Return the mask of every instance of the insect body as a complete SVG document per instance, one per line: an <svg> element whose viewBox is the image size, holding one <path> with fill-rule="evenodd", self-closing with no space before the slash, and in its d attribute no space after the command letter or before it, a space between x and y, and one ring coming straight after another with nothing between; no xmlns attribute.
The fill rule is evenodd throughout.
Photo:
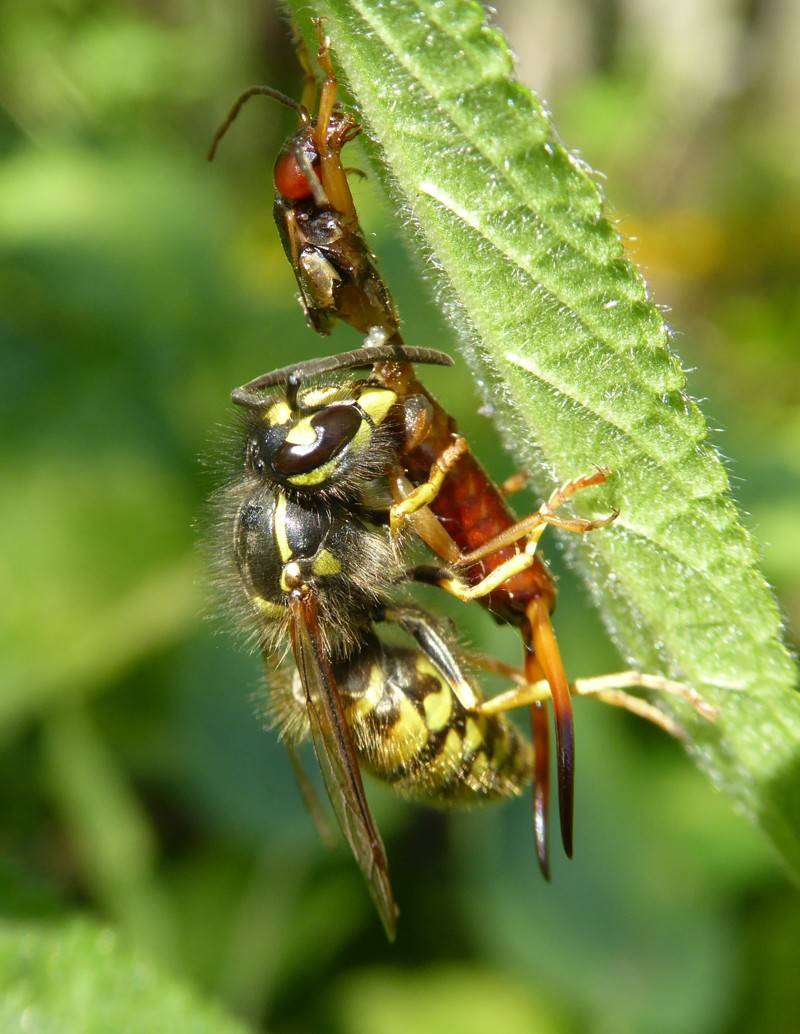
<svg viewBox="0 0 800 1034"><path fill-rule="evenodd" d="M219 494L218 565L230 598L236 599L266 659L290 640L304 696L301 700L329 795L343 831L363 871L388 934L393 937L396 911L389 883L386 855L363 792L357 753L335 672L344 671L349 687L358 681L358 659L364 657L372 623L382 614L389 588L404 576L398 547L385 528L371 523L368 490L394 447L393 411L397 398L389 389L347 377L325 386L305 387L297 371L270 374L249 385L234 392L234 400L244 407L243 473ZM373 365L373 353L358 352L306 364L305 372L317 375ZM442 353L408 349L403 361L450 362ZM398 350L389 347L378 353L387 359ZM363 759L380 756L364 747Z"/></svg>
<svg viewBox="0 0 800 1034"><path fill-rule="evenodd" d="M396 919L385 853L367 805L359 771L362 765L406 795L439 804L491 799L519 792L533 774L537 857L547 876L548 730L545 708L550 699L555 705L562 841L571 855L574 751L570 689L628 708L678 735L681 731L653 706L625 691L636 686L679 695L707 717L713 715L691 689L660 677L628 672L568 685L550 618L557 593L549 571L535 550L548 524L581 533L608 525L617 514L595 521L560 516L557 509L579 490L603 483L609 473L602 470L562 485L536 513L519 522L457 431L454 421L416 378L413 362L451 363L443 354L403 345L395 310L358 225L340 150L359 127L335 106L336 83L325 38L318 55L326 76L316 114L264 86L243 93L215 138L211 153L249 95L266 93L297 109L302 125L276 161L276 218L311 327L326 334L337 318L369 335L366 346L343 355L297 364L264 375L233 391L233 400L245 409L245 478L227 492L227 509L235 514L221 544L266 654L288 634L299 673L291 691L275 691L275 721L290 742L310 732L329 797L391 937ZM517 685L506 693L485 701L432 620L391 606L390 589L407 578L431 582L463 600L478 600L500 621L519 627L526 650L523 674L484 658L484 667L507 674ZM400 532L405 524L450 568L405 568ZM508 709L530 706L534 751L506 719ZM394 622L417 642L414 648L386 643L375 628ZM332 382L308 385L318 377L336 374ZM363 380L342 372L368 368Z"/></svg>
<svg viewBox="0 0 800 1034"><path fill-rule="evenodd" d="M391 387L387 370L423 363L450 363L441 353L386 344L276 370L232 392L244 412L243 471L221 494L217 551L229 596L238 600L267 663L290 642L298 675L288 694L277 689L276 718L289 742L310 733L329 796L342 829L365 876L388 933L393 936L396 916L384 848L370 813L360 776L362 766L410 797L442 805L476 802L516 794L539 770L535 726L533 750L509 722L506 711L523 705L540 709L554 695L545 653L551 648L535 623L540 612L547 631L553 594L549 577L538 579L536 564L523 565L512 578L525 588L524 607L516 611L514 597L500 597L505 621L531 620L531 661L523 675L490 661L485 666L510 676L516 687L485 701L441 628L427 614L394 604L392 591L421 575L457 593L469 594L470 585L447 572L406 570L405 541L390 532L395 507L387 484L404 451L410 453L427 409L424 395ZM639 684L687 696L685 687L630 673L572 687L637 711L666 726L666 720L646 702L627 697L623 688ZM400 647L384 640L377 630L391 625L402 630L413 644ZM428 500L431 479L415 487ZM508 580L501 569L491 594ZM409 514L415 521L425 506Z"/></svg>
<svg viewBox="0 0 800 1034"><path fill-rule="evenodd" d="M358 649L363 627L368 625L371 612L382 603L383 590L400 571L390 543L353 518L322 501L298 506L269 480L248 475L240 484L230 486L220 498L219 559L231 597L239 596L238 602L267 662L290 641L303 692L301 703L330 799L349 844L365 876L388 935L393 938L396 918L384 847L371 816L362 785L358 761L332 668L334 661L344 662L350 652Z"/></svg>
<svg viewBox="0 0 800 1034"><path fill-rule="evenodd" d="M407 521L436 554L452 564L460 562L463 552L490 542L489 555L466 568L466 579L437 569L419 568L414 577L436 584L462 599L477 599L501 620L520 627L525 642L525 675L529 684L547 678L555 706L559 749L559 782L563 839L571 853L573 744L570 691L550 621L556 588L541 558L517 545L516 540L529 533L533 542L550 522L583 532L608 523L563 519L554 511L569 494L604 479L600 473L574 483L540 512L533 528L519 524L455 428L454 422L416 378L412 362L451 362L441 353L401 346L396 336L393 344L374 345L327 359L305 362L266 374L233 391L234 400L254 414L248 424L248 454L254 464L282 485L304 495L346 500L356 514L370 509L365 493L381 479L395 487L406 485L401 498L372 513L372 518L396 527ZM545 700L532 704L533 733L537 748L535 791L535 824L539 864L547 874L546 840L549 754ZM367 379L302 389L300 384L319 375L358 366L372 368ZM511 535L511 541L495 548L496 536ZM268 393L283 384L278 396Z"/></svg>
<svg viewBox="0 0 800 1034"><path fill-rule="evenodd" d="M297 741L310 733L330 798L348 842L363 871L389 937L394 937L396 914L385 851L367 803L360 774L361 765L405 795L439 804L472 803L517 794L530 779L533 751L504 715L482 714L480 697L434 622L417 611L387 608L387 592L404 574L391 536L359 519L349 508L319 496L296 501L266 473L265 456L252 446L252 435L245 450L246 475L223 491L219 549L229 580L238 580L253 631L267 659L289 638L298 672L290 693L278 694L273 707L279 724L290 740ZM381 642L372 629L377 622L393 623L406 630L418 647L399 647Z"/></svg>
<svg viewBox="0 0 800 1034"><path fill-rule="evenodd" d="M427 625L425 649L386 643L373 632L365 632L357 652L332 668L361 766L407 798L439 807L478 804L517 795L531 780L533 769L533 749L505 714L482 714L480 693L460 668L460 663L444 639L431 643L439 636L429 616L413 610L413 621ZM299 677L271 702L275 725L294 743L308 735L309 725L303 690ZM383 620L406 621L401 610ZM466 696L473 705L466 708L461 701Z"/></svg>
<svg viewBox="0 0 800 1034"><path fill-rule="evenodd" d="M559 803L562 839L567 856L572 856L574 737L569 685L550 618L555 605L556 587L547 567L535 549L548 523L579 534L604 527L617 515L593 521L561 517L556 511L572 494L605 481L609 472L601 470L563 485L530 519L520 522L508 506L501 492L460 437L454 419L428 394L410 366L400 368L379 364L374 372L375 381L389 385L399 394L423 394L431 403L431 419L425 435L403 450L399 458L402 469L391 473L397 499L414 498L414 487L431 480L430 472L443 456L453 455L453 461L428 505L454 542L457 551L442 550L431 536L430 547L459 574L430 568L417 570L416 578L436 584L464 601L477 600L498 620L519 627L523 638L525 675L529 684L545 678L550 685L556 718ZM534 789L534 823L539 864L546 877L549 871L547 838L549 783L549 750L545 703L537 702L531 708L532 733L538 750Z"/></svg>
<svg viewBox="0 0 800 1034"><path fill-rule="evenodd" d="M317 19L318 59L325 76L315 118L308 114L317 85L303 48L299 53L306 72L305 104L298 104L268 87L254 87L242 94L215 136L209 157L249 96L264 93L296 109L302 125L281 151L275 165L276 199L274 213L286 254L293 268L308 322L318 333L327 334L336 320L402 346L396 310L360 228L341 155L342 148L360 132L360 126L336 105L337 82L325 36ZM405 401L406 433L396 453L392 481L396 501L391 517L396 526L413 515L411 526L440 559L451 565L518 526L517 519L458 433L453 420L415 378L412 365L394 360L375 368L375 378ZM562 838L568 856L572 853L574 741L572 713L567 681L549 618L555 599L555 586L543 561L512 540L463 570L469 595L465 596L461 580L428 572L429 578L455 594L479 600L496 617L520 628L524 642L526 671L530 680L546 675L551 685L556 717L559 792ZM547 720L543 704L533 707L531 719L538 748L534 799L538 860L547 875L547 829L549 754ZM573 522L573 531L603 526L602 522ZM499 574L489 583L485 578L497 571L513 571L504 581ZM583 479L578 488L601 482L602 476ZM564 525L561 519L549 514L549 522Z"/></svg>
<svg viewBox="0 0 800 1034"><path fill-rule="evenodd" d="M365 334L373 327L383 328L390 337L397 331L398 321L393 302L377 270L358 221L341 153L344 146L361 132L359 124L336 105L337 82L329 54L329 45L316 21L320 42L318 59L326 77L320 92L315 118L309 112L315 91L314 73L307 74L308 104L300 104L267 86L254 86L241 94L215 136L209 152L209 160L213 159L218 145L246 101L254 95L266 95L298 111L301 126L282 148L274 167L276 195L273 211L284 249L294 271L307 321L316 332L327 335L338 318ZM308 68L304 50L300 50L302 63Z"/></svg>

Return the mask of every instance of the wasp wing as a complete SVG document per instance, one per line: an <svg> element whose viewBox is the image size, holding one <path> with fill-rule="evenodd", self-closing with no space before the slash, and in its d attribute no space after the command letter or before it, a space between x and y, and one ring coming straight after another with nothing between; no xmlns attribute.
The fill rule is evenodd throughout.
<svg viewBox="0 0 800 1034"><path fill-rule="evenodd" d="M328 795L343 833L364 875L388 937L395 940L397 909L392 892L384 846L371 814L364 790L354 746L319 625L317 609L313 597L309 596L292 602L292 641L294 656L305 692L313 744Z"/></svg>
<svg viewBox="0 0 800 1034"><path fill-rule="evenodd" d="M325 848L333 849L338 842L335 831L320 799L317 794L311 781L305 771L296 750L293 746L286 744L287 753L301 797Z"/></svg>

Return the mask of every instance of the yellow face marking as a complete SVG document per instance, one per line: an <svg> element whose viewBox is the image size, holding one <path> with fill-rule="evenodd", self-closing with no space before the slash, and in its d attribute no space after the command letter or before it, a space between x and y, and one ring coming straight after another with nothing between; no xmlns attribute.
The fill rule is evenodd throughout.
<svg viewBox="0 0 800 1034"><path fill-rule="evenodd" d="M311 424L311 417L304 417L297 421L287 434L285 440L289 443L299 445L313 445L317 440L317 432Z"/></svg>
<svg viewBox="0 0 800 1034"><path fill-rule="evenodd" d="M341 386L332 385L324 387L311 389L303 393L301 397L302 406L310 408L322 406L328 401L338 396L342 390Z"/></svg>
<svg viewBox="0 0 800 1034"><path fill-rule="evenodd" d="M282 619L286 616L286 609L281 605L265 599L257 595L253 595L251 600L257 610L267 618L271 620Z"/></svg>
<svg viewBox="0 0 800 1034"><path fill-rule="evenodd" d="M277 426L289 422L292 416L292 411L286 400L280 400L271 406L264 415L264 420L272 426Z"/></svg>
<svg viewBox="0 0 800 1034"><path fill-rule="evenodd" d="M364 695L357 699L353 707L353 712L357 718L364 718L376 707L383 695L385 686L382 668L376 664L370 667L368 684Z"/></svg>
<svg viewBox="0 0 800 1034"><path fill-rule="evenodd" d="M411 702L401 696L398 707L398 716L384 744L385 757L390 767L397 767L411 762L428 741L428 731L424 721Z"/></svg>
<svg viewBox="0 0 800 1034"><path fill-rule="evenodd" d="M334 472L336 468L336 457L334 459L304 474L293 476L288 479L291 484L298 486L306 486L315 485L327 480Z"/></svg>
<svg viewBox="0 0 800 1034"><path fill-rule="evenodd" d="M369 416L375 425L380 425L391 408L397 400L397 394L389 389L377 388L369 388L362 392L358 398L359 405Z"/></svg>
<svg viewBox="0 0 800 1034"><path fill-rule="evenodd" d="M285 563L289 561L292 555L292 551L289 545L286 526L286 514L287 502L284 494L280 492L276 504L274 520L274 530L275 538L281 560Z"/></svg>
<svg viewBox="0 0 800 1034"><path fill-rule="evenodd" d="M452 693L449 685L434 666L423 657L418 657L416 661L416 668L420 675L433 677L440 688L427 694L423 700L426 725L431 732L437 732L443 729L450 719L452 711Z"/></svg>
<svg viewBox="0 0 800 1034"><path fill-rule="evenodd" d="M362 421L356 434L354 435L348 448L358 451L362 451L369 443L372 437L372 429L366 421Z"/></svg>
<svg viewBox="0 0 800 1034"><path fill-rule="evenodd" d="M312 570L315 575L322 576L332 576L340 573L342 568L339 559L327 549L322 549L315 558L312 565Z"/></svg>
<svg viewBox="0 0 800 1034"><path fill-rule="evenodd" d="M483 742L483 733L478 723L473 718L467 717L465 726L464 748L467 753L473 753L477 751Z"/></svg>

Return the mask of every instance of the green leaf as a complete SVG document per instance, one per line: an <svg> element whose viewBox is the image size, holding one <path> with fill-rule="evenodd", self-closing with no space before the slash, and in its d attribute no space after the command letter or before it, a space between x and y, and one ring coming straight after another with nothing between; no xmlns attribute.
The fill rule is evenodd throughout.
<svg viewBox="0 0 800 1034"><path fill-rule="evenodd" d="M554 1015L549 1005L524 982L472 966L438 966L419 972L374 968L360 970L343 982L336 995L335 1006L341 1029L356 1034L401 1034L419 1028L423 1016L425 1034L449 1034L452 1030L465 1034L482 1034L487 1030L513 1031L517 1034L555 1034L568 1028L566 1023Z"/></svg>
<svg viewBox="0 0 800 1034"><path fill-rule="evenodd" d="M170 960L175 957L174 923L169 903L155 879L155 837L146 815L113 753L104 742L83 702L69 701L54 708L43 728L44 756L52 794L65 822L72 849L80 863L83 877L94 895L132 942L159 959Z"/></svg>
<svg viewBox="0 0 800 1034"><path fill-rule="evenodd" d="M148 960L124 947L114 932L80 919L58 924L0 923L0 1027L3 1031L22 1030L37 1034L107 1034L111 1031L133 1034L169 1031L178 1034L246 1034L247 1028L200 998L183 985L156 970Z"/></svg>
<svg viewBox="0 0 800 1034"><path fill-rule="evenodd" d="M319 0L334 53L383 157L394 196L438 276L437 288L459 334L463 348L517 463L532 472L539 492L601 464L615 472L608 485L576 500L578 513L597 516L616 506L621 514L612 529L569 539L567 551L584 577L623 656L640 669L664 671L692 683L721 713L713 725L680 710L695 759L713 780L759 821L797 871L800 866L800 702L774 599L758 569L758 552L728 493L728 477L697 406L684 394L685 376L669 345L669 331L639 272L626 260L619 236L603 215L603 198L590 170L563 147L540 100L513 79L512 55L500 33L485 24L483 9L472 0ZM308 30L308 8L298 0L289 1L304 31Z"/></svg>

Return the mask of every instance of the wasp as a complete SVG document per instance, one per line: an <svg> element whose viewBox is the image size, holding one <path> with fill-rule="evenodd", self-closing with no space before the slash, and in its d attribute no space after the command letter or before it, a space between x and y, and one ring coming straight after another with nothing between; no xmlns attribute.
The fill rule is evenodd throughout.
<svg viewBox="0 0 800 1034"><path fill-rule="evenodd" d="M421 403L387 386L387 370L420 364L451 365L452 359L440 352L385 343L272 371L234 390L231 397L243 413L242 469L219 496L220 529L215 551L224 578L268 665L289 643L297 671L291 685L273 681L272 713L289 747L310 735L334 812L370 888L387 933L394 937L396 914L385 850L369 809L360 774L363 767L411 798L445 806L486 801L518 794L537 773L536 749L509 720L507 711L520 706L542 707L553 695L545 666L519 673L490 659L475 658L474 665L507 674L517 685L487 701L445 629L426 613L397 603L393 595L420 577L419 569L406 567L404 539L390 532L395 504L387 484L409 433L415 429ZM689 689L656 677L628 673L575 683L573 691L625 706L676 732L662 713L624 690L633 684L675 693L699 706ZM381 628L401 628L410 643L401 647L382 638ZM453 574L436 572L436 579L470 588Z"/></svg>
<svg viewBox="0 0 800 1034"><path fill-rule="evenodd" d="M248 99L264 94L297 111L301 124L281 150L273 168L276 192L274 215L284 247L296 278L307 321L318 333L327 334L338 319L358 330L402 345L396 309L367 245L358 220L340 151L361 132L359 124L336 104L338 84L320 19L314 20L319 42L317 58L324 75L315 116L310 115L317 83L303 46L298 51L307 78L302 104L267 86L251 86L238 97L211 142L209 160ZM517 526L517 520L458 432L452 419L415 379L412 366L395 361L385 374L415 407L406 406L409 423L415 424L398 459L409 461L396 467L393 482L397 505L391 513L394 528L406 519L440 559L450 563L460 562L463 549L472 550ZM555 599L555 585L540 557L531 559L532 571L489 593L482 593L486 569L496 570L519 550L510 544L495 553L490 561L470 565L466 570L471 598L478 599L496 615L521 627L525 643L527 673L532 678L542 673L541 661L535 659L534 630L547 632L547 619ZM554 636L540 637L539 652L548 662L557 719L558 760L562 837L568 856L572 853L574 741L571 705L567 684ZM546 842L549 768L549 740L544 709L538 704L531 715L539 751L535 792L535 822L538 860L545 875L548 870ZM442 577L437 582L452 592L458 592L458 581ZM532 622L521 601L535 606L537 620ZM440 493L432 514L423 501ZM453 491L458 482L470 486L469 493ZM601 482L600 478L584 480L580 488ZM449 469L454 475L443 483Z"/></svg>
<svg viewBox="0 0 800 1034"><path fill-rule="evenodd" d="M526 783L532 768L532 749L503 715L481 715L479 698L442 633L427 616L415 610L388 607L388 590L405 577L397 542L375 523L367 487L382 473L394 434L390 414L397 401L393 393L365 379L306 386L307 378L372 365L376 357L396 355L396 348L349 353L260 377L258 397L250 385L233 393L234 401L245 408L243 471L220 495L220 536L216 552L234 595L240 597L265 659L290 642L298 676L289 694L277 692L273 706L279 727L291 743L310 734L328 794L345 836L365 876L388 935L394 937L397 912L390 885L385 850L369 809L360 775L361 764L411 797L454 802L511 795ZM417 644L415 649L383 643L373 631L380 622L401 626ZM447 356L422 349L407 349L403 362L449 363Z"/></svg>
<svg viewBox="0 0 800 1034"><path fill-rule="evenodd" d="M275 165L275 215L309 323L322 334L338 319L369 335L365 349L271 372L234 391L234 402L257 411L264 404L262 392L284 382L285 394L273 407L271 441L278 442L284 459L270 469L288 491L337 501L358 518L370 509L364 493L382 479L389 485L393 502L373 508L369 519L387 522L395 538L406 525L449 567L417 567L405 577L434 584L462 600L481 602L497 620L519 627L524 645L524 670L517 688L502 696L492 707L506 709L530 705L534 758L534 822L537 856L542 873L548 875L549 738L546 705L552 699L556 720L558 791L562 841L568 857L573 847L574 741L571 694L551 620L556 597L555 582L537 550L540 537L550 524L580 534L610 525L617 513L592 521L563 516L557 510L577 492L604 483L609 473L602 469L564 484L532 515L520 522L506 503L506 490L489 479L451 417L416 378L411 356L424 352L404 347L394 304L374 264L356 216L340 150L361 128L336 105L337 84L326 39L317 20L318 58L325 75L316 115L268 87L254 87L242 94L215 136L210 156L248 98L261 92L297 109L302 125L283 149ZM657 676L623 673L602 684L603 698L642 714L675 733L677 728L658 710L625 692L630 686L678 686ZM348 368L372 366L368 380L355 387L330 386L298 403L298 387L303 378ZM351 406L362 391L385 407L366 435L361 417ZM306 97L313 94L314 75L301 51L306 74ZM685 686L684 695L703 714L711 711ZM339 466L336 456L351 456L353 475ZM351 448L360 434L371 449Z"/></svg>
<svg viewBox="0 0 800 1034"><path fill-rule="evenodd" d="M273 210L280 237L296 278L301 302L309 325L320 334L327 335L336 321L340 319L366 335L374 327L383 328L391 337L400 326L393 301L378 272L358 220L348 180L348 171L342 164L341 149L362 131L359 123L336 104L338 85L330 56L329 42L323 33L321 19L314 20L320 42L317 59L325 75L314 117L310 113L316 91L316 80L303 46L297 50L307 75L302 104L270 87L259 85L248 88L237 99L213 139L207 158L213 160L220 142L246 102L254 96L265 95L296 111L301 125L285 143L274 164L275 201Z"/></svg>

